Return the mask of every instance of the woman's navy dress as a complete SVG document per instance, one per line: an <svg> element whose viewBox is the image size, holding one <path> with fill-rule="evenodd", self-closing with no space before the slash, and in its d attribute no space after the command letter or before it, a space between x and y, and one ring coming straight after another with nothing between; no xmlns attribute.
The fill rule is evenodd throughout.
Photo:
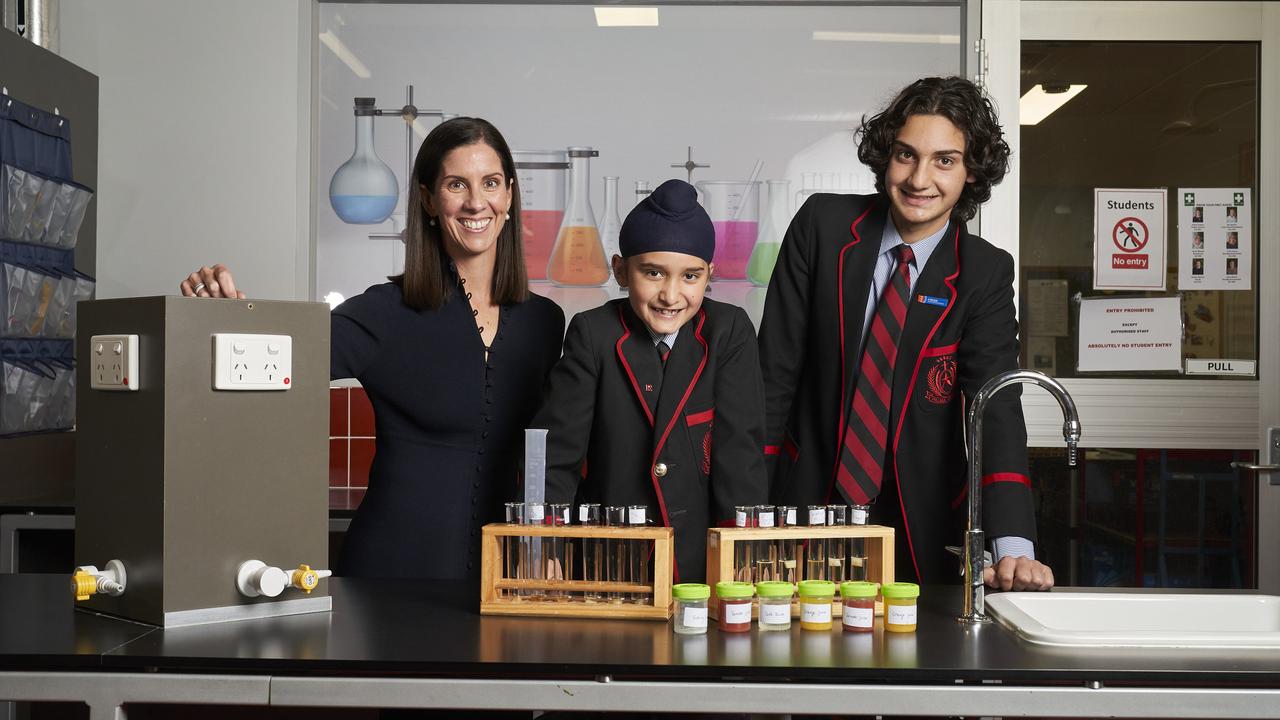
<svg viewBox="0 0 1280 720"><path fill-rule="evenodd" d="M347 576L451 579L479 577L480 527L501 518L502 502L517 499L518 463L523 453L523 430L537 409L548 372L559 356L564 324L563 311L553 302L532 293L526 302L501 307L499 324L487 361L470 305L460 289L438 310L418 311L404 304L399 286L386 282L342 303L332 312L331 377L359 379L371 401L376 417L376 449L367 494L355 515L343 545L338 572Z"/></svg>

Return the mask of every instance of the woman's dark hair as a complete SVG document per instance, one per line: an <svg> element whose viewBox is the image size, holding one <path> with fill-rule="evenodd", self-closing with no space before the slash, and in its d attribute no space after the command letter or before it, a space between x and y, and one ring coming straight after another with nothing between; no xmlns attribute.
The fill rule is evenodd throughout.
<svg viewBox="0 0 1280 720"><path fill-rule="evenodd" d="M450 299L456 280L449 269L450 261L444 249L441 225L430 223L422 187L435 188L439 180L445 156L458 147L482 143L493 149L500 159L506 181L510 183L512 197L509 216L497 240L497 253L492 282L492 300L500 305L522 302L528 298L528 280L522 251L521 204L513 156L504 138L492 124L480 118L458 117L441 122L426 136L415 159L412 178L409 183L405 240L405 272L387 279L401 286L404 302L415 309L438 309Z"/></svg>
<svg viewBox="0 0 1280 720"><path fill-rule="evenodd" d="M964 220L972 219L980 205L990 199L992 187L1001 181L1009 168L1010 149L1004 138L996 111L989 98L973 83L961 77L933 77L918 80L900 92L884 110L869 119L864 115L857 133L859 159L874 171L877 191L885 193L885 175L894 151L894 141L908 118L914 115L936 115L946 118L965 135L964 162L967 172L975 177L974 181L965 185L952 214Z"/></svg>

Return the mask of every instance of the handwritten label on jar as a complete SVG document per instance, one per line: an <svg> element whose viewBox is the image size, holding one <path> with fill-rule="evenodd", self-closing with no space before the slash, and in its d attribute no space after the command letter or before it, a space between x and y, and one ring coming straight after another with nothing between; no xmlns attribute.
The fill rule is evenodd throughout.
<svg viewBox="0 0 1280 720"><path fill-rule="evenodd" d="M863 525L867 524L867 512L864 508L854 507L852 513L852 523L856 525Z"/></svg>
<svg viewBox="0 0 1280 720"><path fill-rule="evenodd" d="M525 506L528 510L528 520L533 523L541 523L544 518L544 508L539 505L529 504Z"/></svg>
<svg viewBox="0 0 1280 720"><path fill-rule="evenodd" d="M872 627L874 619L874 608L862 608L845 605L843 609L843 624L853 627Z"/></svg>
<svg viewBox="0 0 1280 720"><path fill-rule="evenodd" d="M786 525L792 526L796 525L796 508L789 508L786 513Z"/></svg>
<svg viewBox="0 0 1280 720"><path fill-rule="evenodd" d="M646 523L646 509L642 507L634 507L628 509L628 522L633 525L642 525Z"/></svg>
<svg viewBox="0 0 1280 720"><path fill-rule="evenodd" d="M698 628L706 628L708 620L708 611L706 607L686 607L683 612L682 620L682 624L687 627Z"/></svg>
<svg viewBox="0 0 1280 720"><path fill-rule="evenodd" d="M913 604L911 605L893 605L886 603L886 622L890 624L899 625L915 625L917 622L917 606Z"/></svg>
<svg viewBox="0 0 1280 720"><path fill-rule="evenodd" d="M773 512L761 512L758 517L758 525L762 528L770 528L775 526L775 516Z"/></svg>
<svg viewBox="0 0 1280 720"><path fill-rule="evenodd" d="M585 505L581 505L579 508L579 523L588 523L590 516L589 507Z"/></svg>
<svg viewBox="0 0 1280 720"><path fill-rule="evenodd" d="M790 603L781 604L763 603L760 606L760 617L759 619L761 624L788 624L790 621Z"/></svg>
<svg viewBox="0 0 1280 720"><path fill-rule="evenodd" d="M827 623L831 622L831 604L828 602L820 603L802 603L802 622L809 623Z"/></svg>
<svg viewBox="0 0 1280 720"><path fill-rule="evenodd" d="M809 525L825 525L826 517L826 512L825 508L815 508L809 510Z"/></svg>
<svg viewBox="0 0 1280 720"><path fill-rule="evenodd" d="M744 623L751 623L752 606L750 602L734 603L725 603L721 602L721 612L724 612L724 620L726 624L734 625Z"/></svg>

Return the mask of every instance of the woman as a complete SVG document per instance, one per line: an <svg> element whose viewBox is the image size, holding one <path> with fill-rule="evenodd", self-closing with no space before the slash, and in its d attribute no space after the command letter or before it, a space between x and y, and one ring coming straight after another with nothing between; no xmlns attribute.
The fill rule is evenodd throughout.
<svg viewBox="0 0 1280 720"><path fill-rule="evenodd" d="M544 380L559 354L564 327L563 312L555 303L529 292L521 244L520 201L511 151L496 128L482 119L462 117L442 122L426 137L416 158L409 195L404 273L347 300L332 312L331 377L359 379L375 410L377 441L368 492L351 524L339 563L340 574L366 577L473 578L479 575L480 527L500 518L501 502L515 495L523 429L537 408ZM227 268L217 265L194 272L179 285L186 296L243 298Z"/></svg>

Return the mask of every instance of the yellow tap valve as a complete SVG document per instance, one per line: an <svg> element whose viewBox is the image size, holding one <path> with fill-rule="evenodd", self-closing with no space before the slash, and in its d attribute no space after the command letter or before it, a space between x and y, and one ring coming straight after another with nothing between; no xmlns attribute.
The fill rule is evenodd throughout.
<svg viewBox="0 0 1280 720"><path fill-rule="evenodd" d="M77 601L84 601L88 599L97 592L97 578L94 574L82 569L77 569L74 573L72 579L72 589L75 595Z"/></svg>
<svg viewBox="0 0 1280 720"><path fill-rule="evenodd" d="M317 587L320 578L319 574L306 564L300 564L296 570L292 571L290 578L290 584L295 587L309 593Z"/></svg>

